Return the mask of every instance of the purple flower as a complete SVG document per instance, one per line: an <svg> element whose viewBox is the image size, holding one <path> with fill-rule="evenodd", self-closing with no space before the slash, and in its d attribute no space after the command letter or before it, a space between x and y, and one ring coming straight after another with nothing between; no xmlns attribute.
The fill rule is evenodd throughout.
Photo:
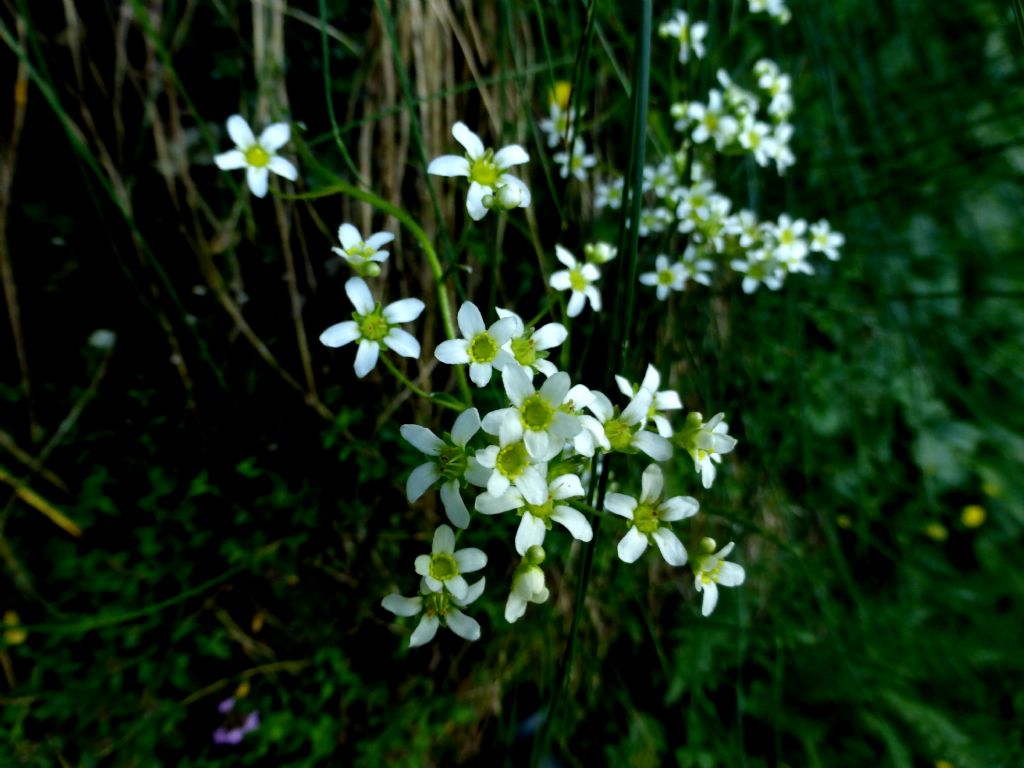
<svg viewBox="0 0 1024 768"><path fill-rule="evenodd" d="M258 711L254 711L245 716L241 721L238 715L231 715L236 702L232 696L219 703L218 710L221 714L230 715L226 723L214 731L212 736L214 744L225 744L236 745L241 742L245 734L255 730L260 726L260 720Z"/></svg>

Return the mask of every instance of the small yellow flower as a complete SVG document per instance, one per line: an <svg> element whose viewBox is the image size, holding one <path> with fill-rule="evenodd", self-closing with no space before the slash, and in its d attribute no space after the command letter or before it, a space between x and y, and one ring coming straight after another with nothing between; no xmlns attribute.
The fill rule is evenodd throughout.
<svg viewBox="0 0 1024 768"><path fill-rule="evenodd" d="M948 537L948 531L942 523L936 522L931 522L925 526L925 534L932 539L939 542L945 541Z"/></svg>
<svg viewBox="0 0 1024 768"><path fill-rule="evenodd" d="M570 97L572 90L572 83L562 80L556 82L554 87L549 94L549 99L551 103L557 106L560 110L565 111L568 106Z"/></svg>
<svg viewBox="0 0 1024 768"><path fill-rule="evenodd" d="M8 609L3 616L3 624L6 628L3 634L3 639L7 645L18 645L24 643L27 638L27 631L20 627L20 619L17 612Z"/></svg>
<svg viewBox="0 0 1024 768"><path fill-rule="evenodd" d="M967 528L976 528L981 526L986 521L986 511L981 505L968 505L963 508L961 515L961 521Z"/></svg>

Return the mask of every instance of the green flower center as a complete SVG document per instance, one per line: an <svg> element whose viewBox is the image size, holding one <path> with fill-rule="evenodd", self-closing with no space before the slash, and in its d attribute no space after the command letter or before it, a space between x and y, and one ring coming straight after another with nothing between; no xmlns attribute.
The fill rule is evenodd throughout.
<svg viewBox="0 0 1024 768"><path fill-rule="evenodd" d="M497 181L501 172L493 160L493 151L488 150L483 156L475 160L471 160L469 175L470 180L485 186L493 186Z"/></svg>
<svg viewBox="0 0 1024 768"><path fill-rule="evenodd" d="M580 267L576 267L571 269L569 274L570 284L573 291L582 292L586 289L588 282L584 276Z"/></svg>
<svg viewBox="0 0 1024 768"><path fill-rule="evenodd" d="M633 432L631 427L626 422L620 418L616 418L608 421L604 424L604 428L606 436L611 446L612 450L622 452L628 450L631 445Z"/></svg>
<svg viewBox="0 0 1024 768"><path fill-rule="evenodd" d="M667 286L671 286L673 279L673 273L669 270L664 270L659 272L657 277L659 284Z"/></svg>
<svg viewBox="0 0 1024 768"><path fill-rule="evenodd" d="M512 352L516 360L521 366L528 367L533 365L537 360L539 356L534 347L534 343L532 339L524 336L519 338L512 340L511 345Z"/></svg>
<svg viewBox="0 0 1024 768"><path fill-rule="evenodd" d="M523 513L528 512L536 518L542 520L545 524L547 530L551 530L552 526L551 517L553 513L554 500L549 498L544 504L538 505L526 504L518 510L521 517Z"/></svg>
<svg viewBox="0 0 1024 768"><path fill-rule="evenodd" d="M476 335L471 341L468 348L468 353L472 363L487 363L492 362L497 353L498 349L496 341L488 332L484 331Z"/></svg>
<svg viewBox="0 0 1024 768"><path fill-rule="evenodd" d="M390 327L388 322L381 313L379 307L372 312L363 316L356 315L358 327L362 338L371 341L380 342L388 334Z"/></svg>
<svg viewBox="0 0 1024 768"><path fill-rule="evenodd" d="M722 561L717 561L714 566L714 567L708 570L704 570L703 565L700 576L703 584L716 583L718 582L722 568Z"/></svg>
<svg viewBox="0 0 1024 768"><path fill-rule="evenodd" d="M464 450L458 446L448 444L442 449L437 460L440 473L445 480L456 480L461 479L464 474L467 467L467 458Z"/></svg>
<svg viewBox="0 0 1024 768"><path fill-rule="evenodd" d="M633 523L640 532L646 535L652 534L659 526L659 521L656 507L649 504L640 503L634 511Z"/></svg>
<svg viewBox="0 0 1024 768"><path fill-rule="evenodd" d="M511 480L517 479L531 462L523 441L520 441L500 449L496 459L496 469L503 475Z"/></svg>
<svg viewBox="0 0 1024 768"><path fill-rule="evenodd" d="M429 570L429 575L441 582L459 575L459 567L453 555L445 553L435 553L431 555Z"/></svg>
<svg viewBox="0 0 1024 768"><path fill-rule="evenodd" d="M424 598L424 612L428 615L436 615L442 617L446 616L450 606L450 597L445 592L429 593Z"/></svg>
<svg viewBox="0 0 1024 768"><path fill-rule="evenodd" d="M375 254L376 250L367 246L365 243L360 242L360 243L351 247L346 249L346 253L353 258L360 260L367 260Z"/></svg>
<svg viewBox="0 0 1024 768"><path fill-rule="evenodd" d="M258 145L255 145L244 151L246 163L253 167L263 167L269 164L271 156L268 152Z"/></svg>
<svg viewBox="0 0 1024 768"><path fill-rule="evenodd" d="M546 431L551 424L555 414L555 410L538 392L527 397L520 408L521 418L525 428L536 431Z"/></svg>
<svg viewBox="0 0 1024 768"><path fill-rule="evenodd" d="M795 243L796 237L793 231L789 229L784 229L779 237L779 242L785 245L789 245Z"/></svg>

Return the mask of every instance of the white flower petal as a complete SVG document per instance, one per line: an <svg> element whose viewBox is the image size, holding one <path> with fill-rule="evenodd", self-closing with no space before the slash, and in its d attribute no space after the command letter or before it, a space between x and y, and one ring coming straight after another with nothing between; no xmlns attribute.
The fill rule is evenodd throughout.
<svg viewBox="0 0 1024 768"><path fill-rule="evenodd" d="M270 154L274 153L290 140L290 127L288 123L280 122L267 126L261 134L258 142L260 146Z"/></svg>
<svg viewBox="0 0 1024 768"><path fill-rule="evenodd" d="M633 525L627 533L620 541L617 547L617 552L621 560L627 563L633 563L641 556L648 546L648 538L643 534Z"/></svg>
<svg viewBox="0 0 1024 768"><path fill-rule="evenodd" d="M524 469L516 484L526 501L531 504L538 505L545 503L548 495L545 479L546 475L546 465L540 465L544 470L543 475L536 464Z"/></svg>
<svg viewBox="0 0 1024 768"><path fill-rule="evenodd" d="M493 515L516 509L522 506L525 502L520 492L514 489L510 489L500 496L494 496L488 492L482 493L478 495L475 501L475 508L483 514Z"/></svg>
<svg viewBox="0 0 1024 768"><path fill-rule="evenodd" d="M461 364L465 364L469 362L468 348L468 342L464 339L456 339L443 341L437 347L434 354L437 359L442 362L450 365Z"/></svg>
<svg viewBox="0 0 1024 768"><path fill-rule="evenodd" d="M447 177L469 177L470 165L468 161L465 157L452 155L444 155L436 158L428 165L427 172L429 174Z"/></svg>
<svg viewBox="0 0 1024 768"><path fill-rule="evenodd" d="M550 404L557 407L562 404L571 386L571 382L568 374L564 372L559 372L545 381L540 390L541 396Z"/></svg>
<svg viewBox="0 0 1024 768"><path fill-rule="evenodd" d="M535 545L542 546L547 531L544 521L535 517L527 511L523 515L515 537L515 544L516 550L522 557L530 547Z"/></svg>
<svg viewBox="0 0 1024 768"><path fill-rule="evenodd" d="M463 607L476 601L482 594L485 587L486 579L483 577L476 582L470 585L466 597L458 603Z"/></svg>
<svg viewBox="0 0 1024 768"><path fill-rule="evenodd" d="M390 329L387 336L382 340L384 345L399 355L408 358L417 359L420 357L421 349L419 342L413 335L402 329L396 327Z"/></svg>
<svg viewBox="0 0 1024 768"><path fill-rule="evenodd" d="M416 628L410 637L409 644L410 648L421 646L431 641L436 634L439 624L439 620L437 616L429 615L424 615Z"/></svg>
<svg viewBox="0 0 1024 768"><path fill-rule="evenodd" d="M485 217L489 209L484 203L485 197L493 195L493 191L491 187L487 187L473 181L470 185L467 195L467 211L473 221L480 221Z"/></svg>
<svg viewBox="0 0 1024 768"><path fill-rule="evenodd" d="M230 137L236 146L244 150L249 148L255 145L256 141L255 137L247 121L240 115L235 114L228 118L227 123L227 130Z"/></svg>
<svg viewBox="0 0 1024 768"><path fill-rule="evenodd" d="M485 415L481 422L482 429L488 434L495 436L499 436L502 423L507 419L514 419L518 420L518 411L513 408L503 408L491 412Z"/></svg>
<svg viewBox="0 0 1024 768"><path fill-rule="evenodd" d="M420 465L413 470L408 479L406 485L407 498L409 502L416 502L440 477L436 464L429 462Z"/></svg>
<svg viewBox="0 0 1024 768"><path fill-rule="evenodd" d="M477 548L466 548L457 551L453 554L458 565L461 573L468 573L480 570L486 566L488 558L486 554L481 550Z"/></svg>
<svg viewBox="0 0 1024 768"><path fill-rule="evenodd" d="M735 563L723 562L717 577L718 584L728 587L733 587L741 585L745 579L745 571L742 566Z"/></svg>
<svg viewBox="0 0 1024 768"><path fill-rule="evenodd" d="M580 315L585 305L585 294L577 291L573 291L570 297L567 308L567 316L571 318L576 317Z"/></svg>
<svg viewBox="0 0 1024 768"><path fill-rule="evenodd" d="M553 419L552 424L549 429L550 434L554 437L564 441L575 436L581 432L583 428L578 417L562 411L557 411Z"/></svg>
<svg viewBox="0 0 1024 768"><path fill-rule="evenodd" d="M641 430L634 434L631 445L647 455L652 459L656 461L666 461L672 456L672 448L671 444L668 440L661 436L652 432Z"/></svg>
<svg viewBox="0 0 1024 768"><path fill-rule="evenodd" d="M561 345L568 336L568 331L565 326L559 323L552 322L545 325L533 333L532 339L535 350L546 350Z"/></svg>
<svg viewBox="0 0 1024 768"><path fill-rule="evenodd" d="M422 609L422 598L418 596L416 597L404 597L397 593L392 593L384 597L381 604L383 608L391 612L397 616L406 617L412 616L418 614Z"/></svg>
<svg viewBox="0 0 1024 768"><path fill-rule="evenodd" d="M541 461L547 460L551 457L548 456L551 441L548 433L543 431L525 430L523 439L528 453L534 460Z"/></svg>
<svg viewBox="0 0 1024 768"><path fill-rule="evenodd" d="M515 334L516 326L515 318L507 317L498 320L488 329L488 333L493 337L499 347L510 341Z"/></svg>
<svg viewBox="0 0 1024 768"><path fill-rule="evenodd" d="M515 622L524 615L528 603L514 593L510 593L505 606L504 616L507 622L511 623Z"/></svg>
<svg viewBox="0 0 1024 768"><path fill-rule="evenodd" d="M367 284L361 277L351 277L346 282L344 288L347 295L357 313L364 315L371 313L375 307L375 302Z"/></svg>
<svg viewBox="0 0 1024 768"><path fill-rule="evenodd" d="M675 566L683 566L687 561L687 553L685 548L675 533L664 527L660 527L652 533L652 536L666 562L670 565Z"/></svg>
<svg viewBox="0 0 1024 768"><path fill-rule="evenodd" d="M713 582L708 582L703 587L702 615L706 617L712 613L718 601L718 586ZM700 576L697 581L700 582Z"/></svg>
<svg viewBox="0 0 1024 768"><path fill-rule="evenodd" d="M666 500L658 508L658 516L661 521L671 522L691 517L695 515L699 509L699 504L696 499L686 496L677 496Z"/></svg>
<svg viewBox="0 0 1024 768"><path fill-rule="evenodd" d="M454 552L455 538L452 530L449 526L441 524L436 530L432 542L432 554L442 553L451 554Z"/></svg>
<svg viewBox="0 0 1024 768"><path fill-rule="evenodd" d="M628 519L632 521L637 505L637 501L633 498L620 493L611 492L606 495L604 506L605 510Z"/></svg>
<svg viewBox="0 0 1024 768"><path fill-rule="evenodd" d="M393 324L410 322L418 318L425 308L424 302L416 298L406 298L398 301L394 302L383 308L382 313L389 323Z"/></svg>
<svg viewBox="0 0 1024 768"><path fill-rule="evenodd" d="M650 504L656 502L660 499L664 484L664 477L662 471L659 466L655 464L651 464L644 471L642 475L642 489L640 502Z"/></svg>
<svg viewBox="0 0 1024 768"><path fill-rule="evenodd" d="M682 405L680 397L676 391L670 390L657 392L654 399L654 407L658 410L674 410L681 409Z"/></svg>
<svg viewBox="0 0 1024 768"><path fill-rule="evenodd" d="M509 145L496 152L494 156L494 161L498 168L503 170L513 166L529 162L529 155L525 149L519 145Z"/></svg>
<svg viewBox="0 0 1024 768"><path fill-rule="evenodd" d="M465 599L468 595L468 583L464 577L460 575L456 575L449 578L444 581L444 586L455 599L460 601Z"/></svg>
<svg viewBox="0 0 1024 768"><path fill-rule="evenodd" d="M298 177L297 169L293 163L286 159L278 156L274 156L268 161L267 168L272 172L290 181L296 181Z"/></svg>
<svg viewBox="0 0 1024 768"><path fill-rule="evenodd" d="M262 198L266 196L268 187L268 171L266 167L259 168L251 166L247 168L246 174L247 184L252 194L258 198Z"/></svg>
<svg viewBox="0 0 1024 768"><path fill-rule="evenodd" d="M556 245L555 248L556 258L564 265L570 269L574 268L577 264L575 257L567 249L560 245Z"/></svg>
<svg viewBox="0 0 1024 768"><path fill-rule="evenodd" d="M232 170L242 168L248 165L244 152L238 149L234 149L223 153L220 153L214 156L214 161L218 168L222 170Z"/></svg>
<svg viewBox="0 0 1024 768"><path fill-rule="evenodd" d="M502 373L502 379L507 396L514 406L520 407L524 400L535 392L533 385L529 377L519 365L505 367Z"/></svg>
<svg viewBox="0 0 1024 768"><path fill-rule="evenodd" d="M561 505L555 507L552 514L552 519L564 526L576 540L587 542L591 541L593 537L593 533L590 523L584 515L576 509Z"/></svg>
<svg viewBox="0 0 1024 768"><path fill-rule="evenodd" d="M489 383L492 375L492 368L490 364L478 363L470 363L470 379L479 387L484 387Z"/></svg>
<svg viewBox="0 0 1024 768"><path fill-rule="evenodd" d="M383 246L395 240L395 235L390 232L378 232L370 236L365 242L366 247L375 251L379 250Z"/></svg>
<svg viewBox="0 0 1024 768"><path fill-rule="evenodd" d="M359 344L354 364L354 369L358 378L363 378L374 368L377 362L379 354L379 343L363 339Z"/></svg>
<svg viewBox="0 0 1024 768"><path fill-rule="evenodd" d="M446 617L446 621L447 627L459 636L469 641L477 641L481 635L481 629L479 623L474 619L466 615L456 608L450 608Z"/></svg>
<svg viewBox="0 0 1024 768"><path fill-rule="evenodd" d="M404 439L420 451L425 454L432 456L438 456L443 448L445 443L430 430L424 427L413 424L405 424L400 427L400 434Z"/></svg>
<svg viewBox="0 0 1024 768"><path fill-rule="evenodd" d="M510 482L506 476L497 471L493 471L488 479L486 487L489 495L496 497L501 497L509 490Z"/></svg>
<svg viewBox="0 0 1024 768"><path fill-rule="evenodd" d="M569 272L566 270L561 270L553 273L549 279L549 283L552 288L558 291L570 290L571 286L571 281Z"/></svg>
<svg viewBox="0 0 1024 768"><path fill-rule="evenodd" d="M354 321L346 321L332 325L326 329L319 337L320 342L326 346L334 348L338 348L348 344L358 338L360 334L358 326Z"/></svg>
<svg viewBox="0 0 1024 768"><path fill-rule="evenodd" d="M470 129L465 123L458 121L453 125L452 134L457 141L465 148L470 159L476 160L485 154L485 148L479 136Z"/></svg>
<svg viewBox="0 0 1024 768"><path fill-rule="evenodd" d="M429 569L431 557L425 554L415 557L414 566L415 571L418 575L426 577L429 573Z"/></svg>
<svg viewBox="0 0 1024 768"><path fill-rule="evenodd" d="M477 335L485 331L486 327L479 309L473 302L465 301L461 306L458 312L457 319L460 331L467 340L470 340Z"/></svg>
<svg viewBox="0 0 1024 768"><path fill-rule="evenodd" d="M338 237L343 249L347 250L362 243L362 238L360 233L352 223L343 223L339 228L338 233Z"/></svg>
<svg viewBox="0 0 1024 768"><path fill-rule="evenodd" d="M480 429L481 423L478 410L475 408L470 408L460 414L454 423L451 433L453 443L461 448L465 448L468 442L477 432Z"/></svg>
<svg viewBox="0 0 1024 768"><path fill-rule="evenodd" d="M550 483L549 489L552 498L558 500L562 500L575 497L581 497L585 495L581 480L576 474L565 474L559 476Z"/></svg>

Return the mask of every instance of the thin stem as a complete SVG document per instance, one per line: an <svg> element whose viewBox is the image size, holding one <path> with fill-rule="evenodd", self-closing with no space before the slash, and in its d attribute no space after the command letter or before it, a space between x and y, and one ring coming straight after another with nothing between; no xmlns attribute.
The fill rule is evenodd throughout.
<svg viewBox="0 0 1024 768"><path fill-rule="evenodd" d="M434 398L431 394L427 392L418 386L410 379L385 355L381 355L379 358L396 378L401 383L414 393L435 403L443 407L448 408L457 412L462 412L466 408L451 402Z"/></svg>

